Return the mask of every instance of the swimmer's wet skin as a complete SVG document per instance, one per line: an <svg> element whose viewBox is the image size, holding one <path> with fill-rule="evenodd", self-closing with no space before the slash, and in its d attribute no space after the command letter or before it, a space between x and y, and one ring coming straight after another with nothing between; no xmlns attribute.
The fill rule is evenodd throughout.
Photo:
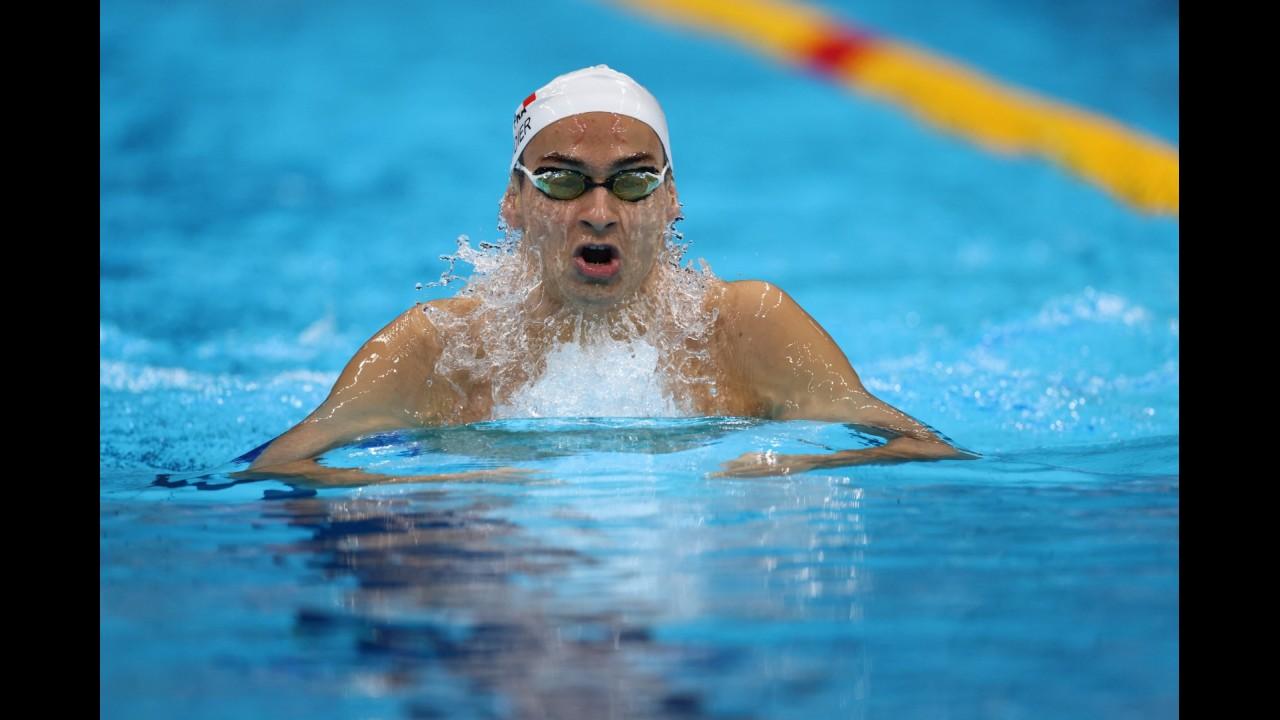
<svg viewBox="0 0 1280 720"><path fill-rule="evenodd" d="M716 476L762 476L871 463L974 458L953 447L916 420L871 395L832 338L782 290L761 281L724 282L709 274L679 269L680 249L666 240L680 213L666 123L656 99L630 78L602 65L562 75L530 96L516 110L511 175L500 209L514 250L498 270L470 283L463 294L410 308L366 342L346 366L325 402L304 420L269 444L238 477L284 479L332 485L507 478L525 473L511 468L432 476L385 476L356 469L322 467L314 458L361 435L402 428L488 421L545 370L549 353L563 344L636 339L657 348L662 386L687 415L806 419L850 424L888 441L879 447L806 455L749 453L723 464Z"/></svg>

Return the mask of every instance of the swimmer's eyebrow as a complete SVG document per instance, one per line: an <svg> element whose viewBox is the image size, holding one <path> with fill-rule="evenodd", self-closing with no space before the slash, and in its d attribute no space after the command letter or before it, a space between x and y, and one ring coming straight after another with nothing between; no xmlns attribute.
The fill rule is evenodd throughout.
<svg viewBox="0 0 1280 720"><path fill-rule="evenodd" d="M628 156L624 157L614 161L611 165L611 169L618 169L625 166L645 161L656 162L655 158L651 154L644 152L638 152Z"/></svg>
<svg viewBox="0 0 1280 720"><path fill-rule="evenodd" d="M653 156L646 152L638 152L631 155L620 158L611 163L610 169L615 169L645 161L656 162ZM583 168L587 168L587 163L575 157L555 151L543 155L541 161L552 161Z"/></svg>
<svg viewBox="0 0 1280 720"><path fill-rule="evenodd" d="M579 159L556 151L552 151L542 156L541 161L551 161L581 167L586 167L586 163Z"/></svg>

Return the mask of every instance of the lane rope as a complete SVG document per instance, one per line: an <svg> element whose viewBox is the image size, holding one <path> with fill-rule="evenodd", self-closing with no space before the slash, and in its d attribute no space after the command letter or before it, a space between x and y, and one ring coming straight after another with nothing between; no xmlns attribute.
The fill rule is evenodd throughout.
<svg viewBox="0 0 1280 720"><path fill-rule="evenodd" d="M865 31L804 4L779 0L614 0L640 13L733 39L784 62L808 68L843 85L906 108L933 125L966 138L997 154L1038 156L1058 164L1144 213L1177 215L1179 206L1179 163L1176 147L1103 116L1023 90L1012 88L956 62Z"/></svg>

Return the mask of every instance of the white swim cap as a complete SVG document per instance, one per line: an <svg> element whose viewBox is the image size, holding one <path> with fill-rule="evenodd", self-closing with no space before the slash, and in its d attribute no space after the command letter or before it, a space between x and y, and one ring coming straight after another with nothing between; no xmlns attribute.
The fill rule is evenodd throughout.
<svg viewBox="0 0 1280 720"><path fill-rule="evenodd" d="M513 169L523 149L539 131L559 119L588 112L609 112L634 118L646 124L654 130L663 145L669 164L672 156L665 117L655 97L628 76L602 64L560 75L526 98L516 109L513 128L514 146L511 169Z"/></svg>

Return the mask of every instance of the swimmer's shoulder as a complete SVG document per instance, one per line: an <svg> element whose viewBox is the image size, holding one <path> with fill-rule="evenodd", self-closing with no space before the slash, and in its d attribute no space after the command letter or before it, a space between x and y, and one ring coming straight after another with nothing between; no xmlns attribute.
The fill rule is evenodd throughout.
<svg viewBox="0 0 1280 720"><path fill-rule="evenodd" d="M733 281L718 281L718 284L723 286L727 296L740 300L744 298L758 298L760 294L768 292L782 292L781 288L772 283L762 280L749 279Z"/></svg>
<svg viewBox="0 0 1280 720"><path fill-rule="evenodd" d="M409 311L416 311L429 317L443 313L448 316L460 318L469 317L480 305L480 300L470 297L449 297L422 303L416 303Z"/></svg>
<svg viewBox="0 0 1280 720"><path fill-rule="evenodd" d="M737 325L759 325L788 320L794 313L803 311L795 301L782 289L769 281L753 280L717 281L707 296L724 321Z"/></svg>
<svg viewBox="0 0 1280 720"><path fill-rule="evenodd" d="M798 343L834 346L834 341L826 330L787 293L772 282L758 280L726 282L719 305L718 321L722 336L729 339L738 338L743 345L740 350L750 352L749 346L770 347Z"/></svg>
<svg viewBox="0 0 1280 720"><path fill-rule="evenodd" d="M375 334L366 344L361 354L365 351L411 350L418 351L438 350L458 321L465 324L477 306L477 302L470 298L448 298L426 302L419 302L408 308Z"/></svg>
<svg viewBox="0 0 1280 720"><path fill-rule="evenodd" d="M479 301L473 298L460 297L439 299L427 302L417 302L398 317L393 323L405 324L423 332L434 334L453 326L460 322L466 322L479 306Z"/></svg>

